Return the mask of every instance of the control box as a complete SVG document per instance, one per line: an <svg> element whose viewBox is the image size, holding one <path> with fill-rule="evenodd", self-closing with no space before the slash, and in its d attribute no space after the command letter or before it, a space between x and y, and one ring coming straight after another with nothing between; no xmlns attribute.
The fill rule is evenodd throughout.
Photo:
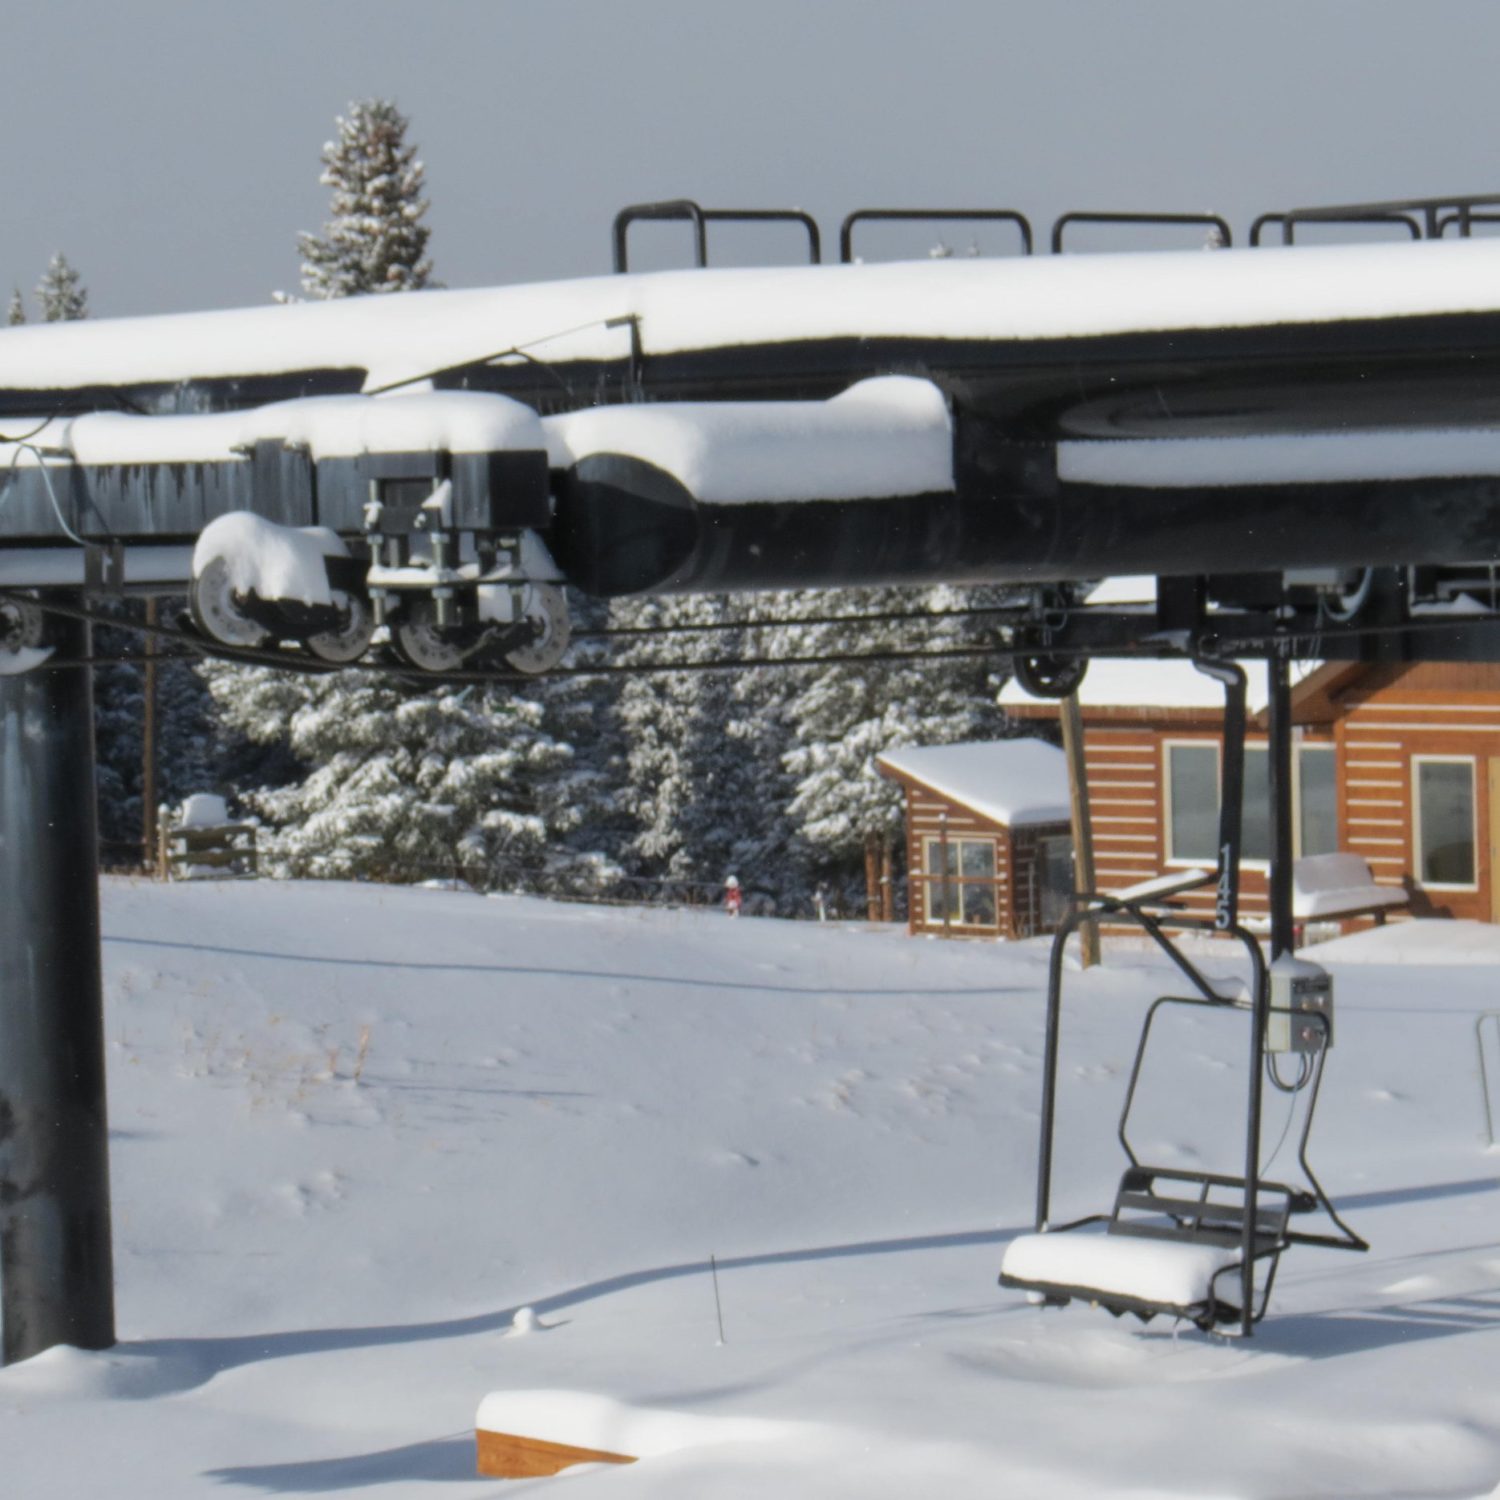
<svg viewBox="0 0 1500 1500"><path fill-rule="evenodd" d="M1267 1020L1266 1049L1272 1053L1316 1053L1333 1042L1333 988L1331 974L1317 965L1285 952L1269 966L1270 1008Z"/></svg>

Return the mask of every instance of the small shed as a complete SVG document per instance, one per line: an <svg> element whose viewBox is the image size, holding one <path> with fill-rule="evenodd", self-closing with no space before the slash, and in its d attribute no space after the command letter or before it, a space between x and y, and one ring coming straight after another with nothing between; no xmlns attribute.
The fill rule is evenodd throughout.
<svg viewBox="0 0 1500 1500"><path fill-rule="evenodd" d="M1072 857L1066 765L1063 751L1037 738L900 749L877 756L877 768L905 788L909 931L957 937L1023 937L1053 931L1065 914L1072 885Z"/></svg>

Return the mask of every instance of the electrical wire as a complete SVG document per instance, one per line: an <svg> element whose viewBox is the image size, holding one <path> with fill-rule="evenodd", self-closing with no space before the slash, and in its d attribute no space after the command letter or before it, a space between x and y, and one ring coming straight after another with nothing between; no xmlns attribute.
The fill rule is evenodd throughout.
<svg viewBox="0 0 1500 1500"><path fill-rule="evenodd" d="M572 388L559 376L547 361L534 358L528 351L546 343L596 328L622 325L624 318L597 318L585 323L539 336L498 351L438 367L369 389L364 393L373 396L387 393L417 383L481 366L492 365L511 356L516 356L547 370L567 394L572 395Z"/></svg>
<svg viewBox="0 0 1500 1500"><path fill-rule="evenodd" d="M1266 1057L1267 1074L1275 1087L1288 1095L1288 1109L1281 1133L1272 1151L1259 1168L1262 1176L1270 1170L1288 1137L1297 1108L1297 1096L1311 1079L1311 1067L1309 1054L1301 1054L1299 1074L1296 1084L1287 1085L1280 1079L1273 1054Z"/></svg>
<svg viewBox="0 0 1500 1500"><path fill-rule="evenodd" d="M1372 591L1375 575L1375 568L1365 568L1355 589L1351 594L1343 596L1336 607L1320 596L1318 602L1319 613L1339 625L1351 623L1366 604Z"/></svg>
<svg viewBox="0 0 1500 1500"><path fill-rule="evenodd" d="M528 682L544 678L795 669L866 662L877 665L948 660L992 660L1000 668L1015 657L1041 653L1061 659L1157 660L1164 654L1139 646L1059 645L998 641L993 644L880 651L828 652L782 656L764 654L716 656L702 661L607 662L561 666L536 674L501 670L465 670L429 674L403 663L372 663L358 668L438 682ZM576 640L665 638L734 629L774 629L823 624L868 625L975 617L1008 616L1016 629L1027 624L1015 606L980 606L951 610L801 616L782 621L755 620L662 626L623 627L577 632ZM338 665L288 651L228 647L189 632L93 614L29 595L11 595L61 614L181 642L192 653L315 675L339 669ZM1197 655L1227 655L1256 649L1281 650L1302 645L1297 656L1321 657L1321 641L1452 631L1451 620L1410 620L1402 624L1342 627L1292 635L1256 634L1230 640L1208 635L1197 642ZM1184 650L1165 653L1173 659L1193 654ZM89 546L68 528L71 539Z"/></svg>
<svg viewBox="0 0 1500 1500"><path fill-rule="evenodd" d="M17 437L11 437L0 433L0 444L6 444L10 443L23 444L40 434L60 413L60 407L47 416L42 418L38 424L27 432Z"/></svg>
<svg viewBox="0 0 1500 1500"><path fill-rule="evenodd" d="M868 652L822 653L792 657L722 657L699 661L580 664L535 674L501 670L460 670L430 674L400 661L361 664L355 668L429 683L444 682L534 682L546 677L626 676L803 668L864 663L887 664L941 660L995 659L998 653L991 647L954 648ZM91 623L177 641L193 653L250 665L260 665L319 676L343 667L289 651L230 647L174 627L128 620L42 598L0 590L0 600L12 598L36 605L45 611Z"/></svg>
<svg viewBox="0 0 1500 1500"><path fill-rule="evenodd" d="M1020 607L1014 604L935 610L888 611L870 613L845 613L795 616L782 619L754 618L716 622L686 622L681 624L607 627L573 632L573 639L619 639L726 632L739 629L789 629L810 626L857 624L916 623L974 617L1006 616L1015 617L1021 613Z"/></svg>
<svg viewBox="0 0 1500 1500"><path fill-rule="evenodd" d="M0 438L0 441L14 445L15 450L8 465L4 485L0 487L0 499L9 487L17 472L17 467L22 452L28 452L32 454L41 473L47 494L59 526L66 536L79 546L85 548L89 545L71 527L64 516L53 486L43 450L24 438ZM50 418L33 431L33 436L50 422Z"/></svg>
<svg viewBox="0 0 1500 1500"><path fill-rule="evenodd" d="M1295 1094L1305 1087L1310 1080L1311 1074L1311 1060L1309 1054L1299 1054L1299 1070L1296 1081L1289 1083L1281 1079L1276 1054L1268 1054L1266 1058L1267 1075L1273 1085L1281 1092Z"/></svg>
<svg viewBox="0 0 1500 1500"><path fill-rule="evenodd" d="M47 494L59 526L66 536L80 547L85 548L89 545L72 528L64 516L53 485L49 469L41 450L29 443L17 444L18 452L23 449L32 452L35 457L42 476Z"/></svg>

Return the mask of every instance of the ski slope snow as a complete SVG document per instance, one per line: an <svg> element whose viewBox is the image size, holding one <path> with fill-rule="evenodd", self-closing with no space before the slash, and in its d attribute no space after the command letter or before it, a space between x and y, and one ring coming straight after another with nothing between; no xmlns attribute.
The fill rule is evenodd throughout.
<svg viewBox="0 0 1500 1500"><path fill-rule="evenodd" d="M918 941L897 930L485 898L466 893L310 883L156 885L106 880L104 914L120 1346L99 1354L59 1348L0 1372L0 1482L6 1495L125 1500L336 1494L419 1500L543 1493L632 1497L1184 1496L1486 1496L1500 1480L1500 1159L1486 1148L1474 1042L1475 1018L1494 1004L1495 952L1470 943L1471 962L1428 965L1431 927L1414 923L1326 947L1340 1011L1313 1160L1371 1254L1300 1250L1286 1256L1271 1315L1248 1344L1086 1309L1040 1310L994 1284L1004 1242L1030 1226L1046 946ZM1107 943L1105 968L1070 977L1061 1109L1058 1212L1106 1207L1119 1166L1112 1128L1143 1005L1171 982L1152 954ZM1242 1037L1234 1016L1197 1015L1168 1026L1147 1070L1137 1136L1162 1164L1212 1163L1233 1137ZM472 1426L485 1399L489 1421L642 1459L523 1483L475 1478ZM1267 1156L1285 1124L1276 1094L1267 1109ZM1229 977L1229 955L1206 948L1202 962ZM723 1340L708 1261L717 1256Z"/></svg>

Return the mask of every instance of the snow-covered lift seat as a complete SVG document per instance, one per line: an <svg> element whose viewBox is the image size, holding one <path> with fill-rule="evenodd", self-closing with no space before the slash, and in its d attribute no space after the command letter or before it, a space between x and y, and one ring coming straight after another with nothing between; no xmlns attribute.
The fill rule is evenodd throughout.
<svg viewBox="0 0 1500 1500"><path fill-rule="evenodd" d="M1245 1183L1240 1177L1131 1165L1122 1176L1112 1215L1099 1221L1101 1233L1077 1228L1019 1236L1005 1249L1000 1284L1029 1292L1056 1306L1078 1297L1118 1315L1129 1312L1147 1321L1158 1313L1185 1318L1204 1328L1242 1319L1239 1297L1246 1213ZM1267 1290L1286 1237L1287 1225L1298 1194L1284 1185L1260 1182L1254 1217L1254 1260L1268 1260Z"/></svg>

